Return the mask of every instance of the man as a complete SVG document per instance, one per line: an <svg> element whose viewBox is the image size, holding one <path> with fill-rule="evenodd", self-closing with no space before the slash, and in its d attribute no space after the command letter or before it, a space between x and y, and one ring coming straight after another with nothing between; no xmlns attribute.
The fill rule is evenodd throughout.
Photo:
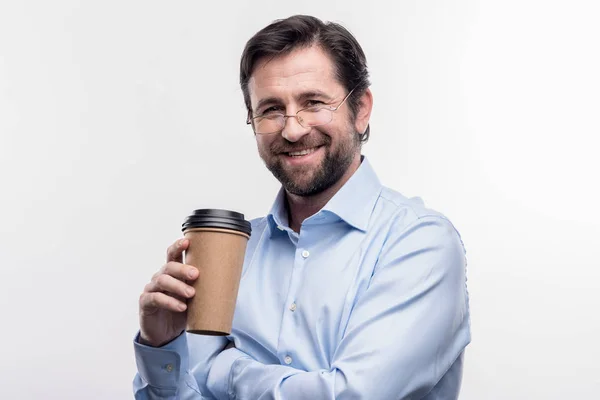
<svg viewBox="0 0 600 400"><path fill-rule="evenodd" d="M456 399L460 388L464 349L470 340L464 249L457 231L443 215L424 207L420 199L409 199L381 185L367 159L361 156L361 145L369 138L369 119L373 102L369 86L365 55L353 36L343 27L307 16L295 16L270 24L249 40L242 55L240 79L248 112L248 122L254 131L260 156L282 186L269 215L252 221L252 235L247 248L231 336L219 337L185 334L185 300L195 295L188 281L202 278L194 267L182 264L182 252L187 248L188 240L179 240L169 248L167 261L140 295L140 332L134 342L138 371L133 384L137 399L407 399Z"/></svg>

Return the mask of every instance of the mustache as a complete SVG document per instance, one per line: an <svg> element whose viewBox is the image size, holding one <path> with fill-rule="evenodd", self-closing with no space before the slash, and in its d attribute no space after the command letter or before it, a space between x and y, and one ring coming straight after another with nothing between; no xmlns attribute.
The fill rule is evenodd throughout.
<svg viewBox="0 0 600 400"><path fill-rule="evenodd" d="M331 138L327 136L323 135L322 137L318 137L306 136L302 137L300 141L295 142L291 142L284 138L280 136L282 140L273 142L270 146L270 150L273 154L288 153L321 146L328 145L331 143Z"/></svg>

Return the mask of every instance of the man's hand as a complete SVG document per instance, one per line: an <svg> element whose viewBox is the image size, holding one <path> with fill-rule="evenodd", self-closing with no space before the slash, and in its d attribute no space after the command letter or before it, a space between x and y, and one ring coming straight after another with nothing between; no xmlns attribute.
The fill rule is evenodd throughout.
<svg viewBox="0 0 600 400"><path fill-rule="evenodd" d="M196 280L199 274L198 269L192 266L183 264L183 251L189 247L189 239L180 239L167 249L167 262L158 272L154 274L150 282L145 287L139 299L140 343L156 347L161 346L176 338L185 330L187 319L187 300L195 295L195 289L186 282Z"/></svg>

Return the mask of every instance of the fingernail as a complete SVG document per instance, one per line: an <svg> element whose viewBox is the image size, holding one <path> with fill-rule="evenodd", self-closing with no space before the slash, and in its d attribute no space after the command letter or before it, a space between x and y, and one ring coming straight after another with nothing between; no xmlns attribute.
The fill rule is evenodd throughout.
<svg viewBox="0 0 600 400"><path fill-rule="evenodd" d="M196 275L196 270L194 269L190 269L188 273L188 275L190 278L194 278Z"/></svg>

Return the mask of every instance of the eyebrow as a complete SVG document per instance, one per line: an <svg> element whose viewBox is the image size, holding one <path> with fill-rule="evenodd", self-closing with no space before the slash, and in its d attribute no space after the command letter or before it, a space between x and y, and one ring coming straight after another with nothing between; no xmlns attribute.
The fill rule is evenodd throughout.
<svg viewBox="0 0 600 400"><path fill-rule="evenodd" d="M311 90L304 92L300 93L299 95L295 96L296 101L300 102L307 99L316 97L321 98L327 101L332 101L333 97L317 89L313 90ZM284 102L280 98L276 97L268 97L263 99L262 99L257 103L256 110L260 109L266 105L273 104L280 104Z"/></svg>

